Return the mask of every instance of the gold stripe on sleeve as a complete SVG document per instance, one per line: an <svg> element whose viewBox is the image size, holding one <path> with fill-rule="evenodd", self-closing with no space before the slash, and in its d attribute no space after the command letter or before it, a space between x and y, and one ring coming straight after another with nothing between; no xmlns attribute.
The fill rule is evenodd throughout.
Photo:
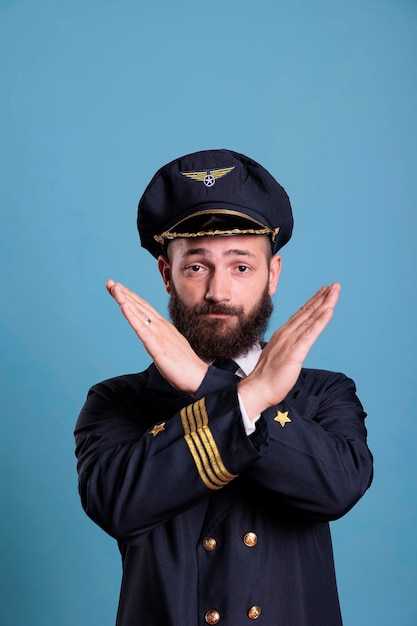
<svg viewBox="0 0 417 626"><path fill-rule="evenodd" d="M201 441L199 434L201 431L201 426L196 428L195 413L195 404L189 406L185 409L187 413L188 423L192 423L189 435L185 437L188 446L192 454L201 478L206 485L207 486L212 489L219 489L224 486L226 482L217 477L213 471L205 449Z"/></svg>
<svg viewBox="0 0 417 626"><path fill-rule="evenodd" d="M203 483L210 489L214 490L219 489L238 476L229 472L224 465L220 454L212 434L208 426L208 415L206 409L204 398L197 402L182 409L180 413L185 435L183 435L194 461L198 472Z"/></svg>
<svg viewBox="0 0 417 626"><path fill-rule="evenodd" d="M211 431L208 426L208 417L204 401L199 401L195 409L201 416L200 420L203 425L200 436L204 441L205 447L208 451L213 468L218 476L227 483L236 478L236 475L231 474L225 467Z"/></svg>

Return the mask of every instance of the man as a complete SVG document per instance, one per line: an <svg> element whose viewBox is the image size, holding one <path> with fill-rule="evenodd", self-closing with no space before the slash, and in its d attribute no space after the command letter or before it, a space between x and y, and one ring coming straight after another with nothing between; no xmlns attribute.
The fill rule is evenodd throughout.
<svg viewBox="0 0 417 626"><path fill-rule="evenodd" d="M191 154L171 162L156 173L139 202L138 227L142 245L154 255L170 299L171 324L147 302L113 279L108 281L106 287L154 361L146 371L109 380L92 388L77 422L76 433L80 496L87 515L118 541L124 567L117 621L118 626L220 625L239 626L257 620L265 626L337 626L341 624L328 522L346 514L371 483L372 458L366 444L365 415L355 392L354 383L342 374L302 368L308 351L331 318L341 289L337 283L321 289L264 344L263 335L272 310L271 297L276 289L281 269L281 257L276 253L291 237L293 222L288 194L262 166L245 156L222 149Z"/></svg>

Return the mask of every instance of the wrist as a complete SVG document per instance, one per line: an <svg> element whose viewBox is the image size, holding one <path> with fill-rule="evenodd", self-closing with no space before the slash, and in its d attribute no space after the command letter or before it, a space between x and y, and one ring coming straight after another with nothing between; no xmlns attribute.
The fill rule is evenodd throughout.
<svg viewBox="0 0 417 626"><path fill-rule="evenodd" d="M251 421L257 417L270 405L261 391L258 385L252 381L250 377L241 380L238 385L238 394L245 408L248 417Z"/></svg>
<svg viewBox="0 0 417 626"><path fill-rule="evenodd" d="M208 365L203 361L199 360L192 372L188 377L186 375L184 382L184 386L182 390L191 395L195 395L203 382L208 370Z"/></svg>

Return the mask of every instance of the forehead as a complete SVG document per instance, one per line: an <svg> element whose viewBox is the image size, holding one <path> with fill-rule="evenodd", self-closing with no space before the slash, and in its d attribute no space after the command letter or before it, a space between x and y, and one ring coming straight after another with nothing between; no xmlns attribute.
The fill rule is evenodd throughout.
<svg viewBox="0 0 417 626"><path fill-rule="evenodd" d="M171 241L168 246L169 256L178 256L182 257L187 256L200 255L214 257L229 256L235 254L239 256L252 256L260 259L266 257L271 254L271 245L268 237L261 235L235 235L231 236L220 236L184 238L179 238Z"/></svg>

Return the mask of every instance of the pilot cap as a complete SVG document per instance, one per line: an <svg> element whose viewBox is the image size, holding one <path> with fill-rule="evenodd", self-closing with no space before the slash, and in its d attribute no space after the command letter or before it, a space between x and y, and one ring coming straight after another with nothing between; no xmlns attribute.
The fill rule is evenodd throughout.
<svg viewBox="0 0 417 626"><path fill-rule="evenodd" d="M165 251L169 241L178 238L236 235L266 235L270 237L273 255L288 242L292 234L293 218L289 198L284 189L265 168L247 156L225 149L202 151L183 156L172 161L158 170L145 190L139 202L137 224L142 247L146 249L156 258Z"/></svg>

